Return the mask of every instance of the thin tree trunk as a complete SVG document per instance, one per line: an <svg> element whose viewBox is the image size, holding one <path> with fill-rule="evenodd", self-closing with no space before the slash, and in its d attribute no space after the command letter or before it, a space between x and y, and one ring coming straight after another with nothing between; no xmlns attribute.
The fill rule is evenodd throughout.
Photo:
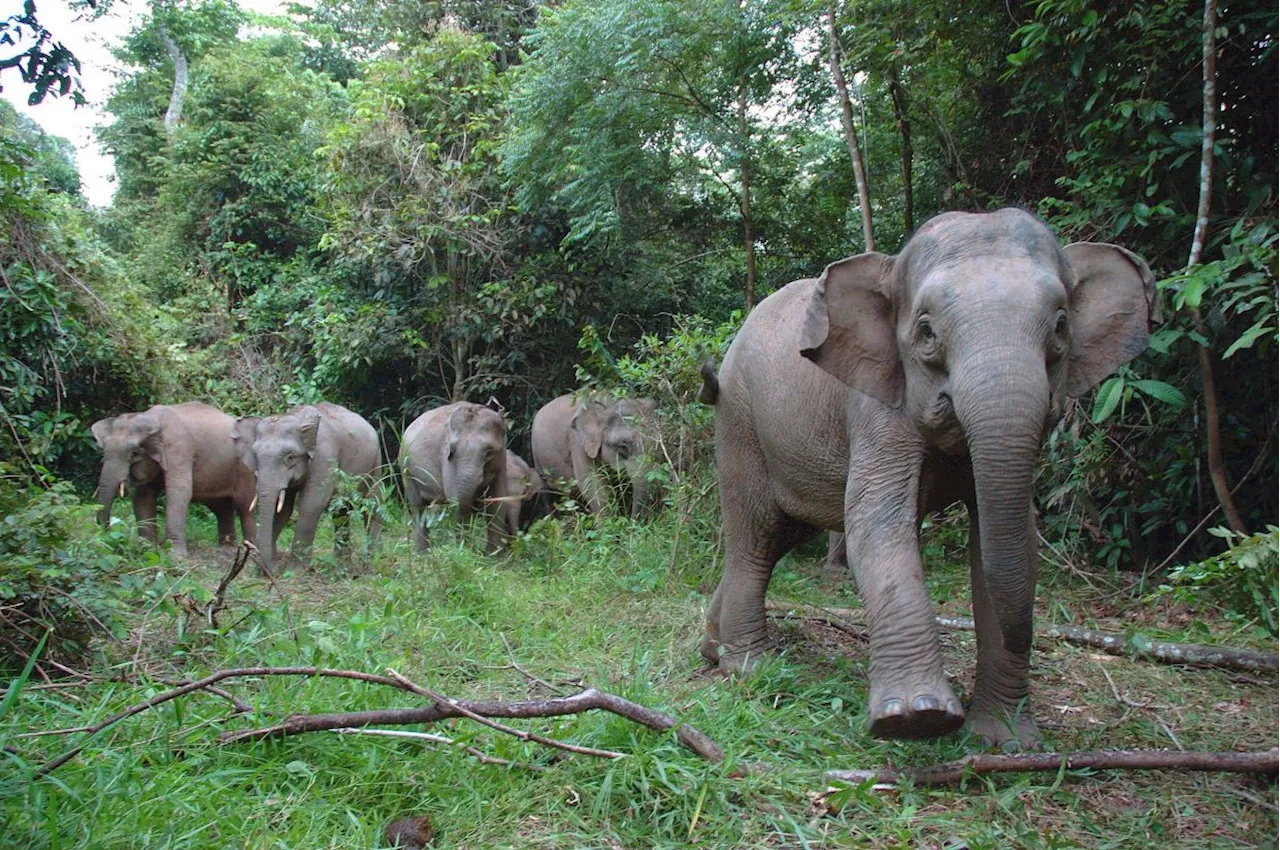
<svg viewBox="0 0 1280 850"><path fill-rule="evenodd" d="M737 113L740 149L739 166L741 177L741 210L743 225L746 265L745 303L748 313L754 305L756 276L756 263L751 205L751 166L749 150L749 137L746 114L747 100L744 74L740 73L738 80L738 92Z"/></svg>
<svg viewBox="0 0 1280 850"><path fill-rule="evenodd" d="M875 250L868 186L861 153L853 121L853 112L846 79L841 68L840 54L835 19L835 7L833 3L828 9L829 66L841 104L842 122L851 157L859 199L864 235L865 251L870 252Z"/></svg>
<svg viewBox="0 0 1280 850"><path fill-rule="evenodd" d="M159 26L159 36L174 65L174 79L169 106L164 116L163 124L167 134L172 135L181 116L183 105L188 84L188 61L180 48L163 25Z"/></svg>
<svg viewBox="0 0 1280 850"><path fill-rule="evenodd" d="M899 78L900 70L896 68L890 84L890 92L895 114L896 124L901 137L901 168L904 196L904 235L908 236L914 231L912 174L913 154L910 119L907 110L907 93Z"/></svg>
<svg viewBox="0 0 1280 850"><path fill-rule="evenodd" d="M1216 77L1216 0L1205 0L1203 38L1203 125L1200 193L1192 246L1187 265L1189 269L1200 263L1209 224L1213 176L1213 152L1216 132L1217 112ZM1213 354L1207 346L1200 346L1198 352L1204 397L1207 438L1207 465L1215 493L1230 528L1241 535L1248 532L1235 505L1228 476L1222 458L1221 429L1219 401L1213 369ZM1197 327L1204 334L1203 316L1198 306L1189 310Z"/></svg>

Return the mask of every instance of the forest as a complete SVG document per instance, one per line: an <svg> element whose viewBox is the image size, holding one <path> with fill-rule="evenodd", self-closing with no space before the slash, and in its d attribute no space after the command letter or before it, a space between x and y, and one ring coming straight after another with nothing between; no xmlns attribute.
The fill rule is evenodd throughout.
<svg viewBox="0 0 1280 850"><path fill-rule="evenodd" d="M1275 659L1280 601L1277 172L1280 162L1275 6L1251 0L977 1L897 0L310 0L263 12L231 0L152 0L113 49L119 66L95 137L114 162L114 198L103 208L85 199L72 145L0 100L0 675L0 832L22 847L1109 847L1263 847L1277 840L1275 782L1239 774L1070 770L977 777L940 789L921 779L825 779L828 768L908 768L951 762L977 749L960 736L896 741L869 732L873 635L853 580L829 568L825 532L784 555L767 587L771 651L748 676L724 676L700 645L734 541L723 530L716 433L727 406L705 387L757 306L787 285L869 251L893 256L947 213L1019 210L1059 242L1121 245L1147 273L1152 322L1144 345L1055 405L1032 474L1036 633L1028 711L1050 751L1274 752L1278 735ZM372 424L380 463L363 484L340 474L310 562L283 554L304 532L286 528L270 575L271 546L223 548L223 518L193 507L185 543L150 544L123 498L100 523L101 420L196 400L244 422L327 401ZM425 411L466 401L498 412L510 451L535 461L534 414L564 393L654 401L644 480L652 510L603 507L585 490L489 538L448 512L420 513L395 461L411 452L405 430ZM83 98L82 79L109 71L80 63L39 17L57 3L103 21L127 12L114 0L38 0L0 20L0 85L40 102ZM915 535L950 685L972 698L975 635L945 622L975 616L966 549L972 501L929 516ZM714 739L715 761L678 736L603 713L567 713L507 736L450 705L571 700L574 689L606 692ZM254 742L251 731L306 715L427 706L429 741L360 726ZM1149 663L1160 643L1232 647L1262 667ZM1044 636L1073 628L1119 634L1120 656ZM260 671L174 697L167 691L231 669ZM348 512L372 558L340 556ZM434 839L386 830L417 815ZM540 736L594 751L548 749Z"/></svg>

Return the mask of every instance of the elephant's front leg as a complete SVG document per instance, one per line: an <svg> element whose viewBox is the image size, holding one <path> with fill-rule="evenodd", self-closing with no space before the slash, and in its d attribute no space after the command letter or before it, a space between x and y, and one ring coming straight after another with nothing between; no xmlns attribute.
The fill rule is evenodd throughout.
<svg viewBox="0 0 1280 850"><path fill-rule="evenodd" d="M1040 736L1029 702L1030 645L1010 648L1006 645L997 613L986 587L976 505L969 505L970 523L969 554L977 645L977 672L973 700L965 726L968 731L986 744L1000 746L1016 744L1022 748L1032 748L1040 742ZM1034 514L1028 511L1028 532L1031 540L1035 537ZM1029 563L1027 568L1034 584L1034 563Z"/></svg>
<svg viewBox="0 0 1280 850"><path fill-rule="evenodd" d="M187 518L192 494L192 477L190 468L166 476L166 502L165 525L166 533L172 544L172 550L175 557L181 559L187 558L188 554L186 539Z"/></svg>
<svg viewBox="0 0 1280 850"><path fill-rule="evenodd" d="M851 443L851 464L846 496L845 530L848 561L857 582L870 625L871 648L869 722L872 735L879 738L922 738L940 736L960 727L965 714L943 671L935 613L925 585L919 547L919 483L924 453L924 442L884 421L869 427L863 425Z"/></svg>
<svg viewBox="0 0 1280 850"><path fill-rule="evenodd" d="M153 544L157 544L157 536L158 532L157 523L157 491L152 485L139 485L134 489L132 500L136 523L139 535Z"/></svg>
<svg viewBox="0 0 1280 850"><path fill-rule="evenodd" d="M327 480L319 482L309 480L304 486L298 502L298 516L291 548L292 555L305 563L310 561L312 547L320 519L333 497L335 485L331 475Z"/></svg>
<svg viewBox="0 0 1280 850"><path fill-rule="evenodd" d="M236 545L235 532L235 509L231 498L217 499L209 503L209 507L215 515L217 523L217 538L219 546L232 546Z"/></svg>

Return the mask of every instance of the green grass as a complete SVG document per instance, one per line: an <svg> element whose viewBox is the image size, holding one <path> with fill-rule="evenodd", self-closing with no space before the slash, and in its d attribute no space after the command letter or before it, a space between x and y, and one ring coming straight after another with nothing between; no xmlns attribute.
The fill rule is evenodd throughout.
<svg viewBox="0 0 1280 850"><path fill-rule="evenodd" d="M543 523L504 559L486 558L448 529L437 530L431 555L413 555L403 520L389 525L372 569L334 565L326 531L317 542L318 570L291 570L273 588L250 574L237 579L219 631L154 612L138 619L129 642L107 646L101 672L138 665L157 677L195 676L231 666L311 664L379 672L390 666L428 687L459 697L516 699L549 695L511 664L572 693L579 681L677 715L716 738L730 758L713 767L685 750L673 739L606 714L587 714L523 725L570 742L631 753L617 762L565 754L516 740L462 719L431 728L496 756L548 768L540 773L481 764L457 750L400 740L321 733L219 748L217 731L276 721L286 713L341 711L417 704L404 692L357 682L274 678L225 684L255 707L258 718L228 720L226 703L203 693L178 700L110 728L50 777L34 780L29 770L82 736L15 738L16 733L87 724L163 688L118 684L22 692L0 719L0 743L13 748L0 762L0 848L375 848L390 819L428 813L439 830L435 846L460 848L871 847L877 848L1240 847L1275 846L1275 788L1248 777L1180 774L1027 775L972 780L962 789L851 790L844 810L832 816L812 804L826 768L924 764L960 757L966 750L957 737L927 742L876 742L864 730L866 644L813 622L780 624L781 652L745 681L705 675L696 651L708 592L719 578L712 518L685 523L673 558L676 521L669 514L650 525L573 518ZM1140 664L1050 643L1035 654L1034 708L1052 748L1172 747L1171 733L1187 749L1260 749L1276 745L1276 680ZM1115 583L1095 591L1046 568L1041 617L1118 628L1137 621L1169 627L1168 609L1152 609ZM825 548L816 544L780 564L770 597L854 607L857 594L819 572ZM933 598L948 612L967 608L967 580L952 533L945 526L928 540ZM230 557L213 549L212 519L194 518L191 543L203 560L192 577L214 587ZM973 636L955 633L944 636L947 669L963 691L971 684ZM1256 643L1257 636L1175 616L1169 635Z"/></svg>

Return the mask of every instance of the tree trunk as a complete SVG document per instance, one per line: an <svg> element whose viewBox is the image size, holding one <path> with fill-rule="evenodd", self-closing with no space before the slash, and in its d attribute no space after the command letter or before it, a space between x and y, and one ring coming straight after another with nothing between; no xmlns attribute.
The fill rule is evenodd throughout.
<svg viewBox="0 0 1280 850"><path fill-rule="evenodd" d="M853 112L846 79L842 71L835 19L835 7L833 3L828 10L829 66L842 108L842 122L851 157L859 199L865 243L865 251L870 252L875 250L868 186L856 132L853 123Z"/></svg>
<svg viewBox="0 0 1280 850"><path fill-rule="evenodd" d="M751 166L749 148L749 135L746 117L747 99L745 80L745 75L740 73L738 79L738 91L737 114L740 150L739 165L741 177L741 202L740 207L742 216L746 265L745 303L747 312L750 312L754 305L756 276L756 264L751 206Z"/></svg>
<svg viewBox="0 0 1280 850"><path fill-rule="evenodd" d="M159 36L174 65L174 79L169 106L164 116L163 124L168 135L172 135L181 116L183 105L188 84L188 64L187 59L180 48L163 25L159 25Z"/></svg>
<svg viewBox="0 0 1280 850"><path fill-rule="evenodd" d="M900 70L896 68L890 84L890 92L895 114L896 124L901 137L901 168L904 197L904 236L909 237L914 230L912 176L913 154L910 119L907 110L907 93L899 78Z"/></svg>
<svg viewBox="0 0 1280 850"><path fill-rule="evenodd" d="M1217 121L1216 70L1216 9L1215 0L1205 0L1203 38L1203 126L1200 193L1192 246L1187 265L1189 269L1200 263L1209 223L1213 176L1213 152ZM1207 440L1207 463L1214 490L1228 524L1233 531L1242 534L1248 533L1232 497L1230 483L1222 458L1219 402L1213 368L1213 352L1206 346L1201 346L1198 351L1205 405ZM1190 311L1197 328L1205 334L1202 312L1198 307L1192 307Z"/></svg>

